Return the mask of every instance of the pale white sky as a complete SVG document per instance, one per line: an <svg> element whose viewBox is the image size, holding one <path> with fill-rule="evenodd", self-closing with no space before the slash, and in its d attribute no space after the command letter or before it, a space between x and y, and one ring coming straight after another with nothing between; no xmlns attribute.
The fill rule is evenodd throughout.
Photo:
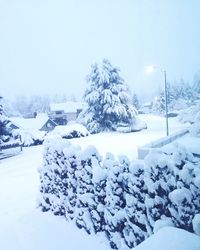
<svg viewBox="0 0 200 250"><path fill-rule="evenodd" d="M179 80L182 76L188 82L192 82L194 73L200 69L200 30L199 26L200 20L200 0L72 0L0 0L0 91L2 95L49 93L65 93L70 96L74 95L78 98L82 97L86 84L85 77L89 73L91 64L104 58L108 58L112 64L121 68L121 75L132 90L145 97L151 96L158 87L162 88L163 79L160 72L156 72L152 75L145 75L144 70L146 65L151 64L159 65L167 70L167 76L169 81Z"/></svg>

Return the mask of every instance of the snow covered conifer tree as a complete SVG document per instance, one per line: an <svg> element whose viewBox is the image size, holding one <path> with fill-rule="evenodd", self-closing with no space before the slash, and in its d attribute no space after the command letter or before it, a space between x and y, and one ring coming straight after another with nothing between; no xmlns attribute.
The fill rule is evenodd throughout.
<svg viewBox="0 0 200 250"><path fill-rule="evenodd" d="M2 101L3 97L0 96L0 142L2 141L9 140L9 139L11 135L6 126L6 125L8 122L8 121L4 113Z"/></svg>
<svg viewBox="0 0 200 250"><path fill-rule="evenodd" d="M161 92L158 97L155 98L153 102L152 109L152 111L159 114L163 114L165 110L165 99L164 94L165 93Z"/></svg>
<svg viewBox="0 0 200 250"><path fill-rule="evenodd" d="M194 92L195 98L198 99L200 98L200 71L198 71L194 76L194 80L192 88Z"/></svg>
<svg viewBox="0 0 200 250"><path fill-rule="evenodd" d="M128 91L128 86L124 82L124 81L119 74L119 69L112 66L108 60L103 60L101 67L96 64L92 65L91 73L87 76L88 86L84 95L85 102L87 103L87 108L81 113L80 118L84 118L83 122L91 133L97 133L101 131L110 130L115 130L118 124L125 124L130 125L134 124L136 112L134 108L131 104L130 97Z"/></svg>
<svg viewBox="0 0 200 250"><path fill-rule="evenodd" d="M138 98L138 97L134 92L132 99L132 103L134 107L138 110L140 106Z"/></svg>

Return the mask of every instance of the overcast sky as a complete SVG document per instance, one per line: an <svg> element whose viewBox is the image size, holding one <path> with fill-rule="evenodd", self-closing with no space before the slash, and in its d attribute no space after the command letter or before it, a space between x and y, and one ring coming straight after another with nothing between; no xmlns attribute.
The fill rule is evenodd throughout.
<svg viewBox="0 0 200 250"><path fill-rule="evenodd" d="M187 81L192 82L194 74L200 69L200 0L72 0L0 0L0 94L6 96L10 94L47 94L52 93L74 95L78 98L82 97L86 84L85 77L89 73L91 64L100 61L104 58L108 58L112 64L121 68L121 75L132 90L144 97L151 96L158 88L162 88L163 79L161 72L155 72L151 75L145 75L145 66L151 64L157 65L167 70L167 79L172 82L177 81L182 77Z"/></svg>

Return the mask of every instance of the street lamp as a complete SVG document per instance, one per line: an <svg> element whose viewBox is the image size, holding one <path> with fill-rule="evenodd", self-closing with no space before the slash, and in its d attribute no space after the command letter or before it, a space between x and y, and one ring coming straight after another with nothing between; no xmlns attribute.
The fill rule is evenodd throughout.
<svg viewBox="0 0 200 250"><path fill-rule="evenodd" d="M156 70L156 69L161 71L164 75L164 84L165 100L165 109L166 125L166 134L168 137L169 133L168 118L168 108L167 99L168 101L167 85L166 74L166 70L160 68L157 66L151 65L147 67L146 70L147 73L151 73Z"/></svg>

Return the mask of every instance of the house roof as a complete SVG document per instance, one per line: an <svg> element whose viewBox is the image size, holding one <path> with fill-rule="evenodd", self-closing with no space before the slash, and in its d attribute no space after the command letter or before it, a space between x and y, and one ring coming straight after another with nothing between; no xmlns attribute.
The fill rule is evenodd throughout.
<svg viewBox="0 0 200 250"><path fill-rule="evenodd" d="M82 109L81 110L85 107L85 103L81 102L76 102L71 101L63 103L58 103L50 104L50 110L53 111L59 111L63 110L65 113L76 112L77 112L78 109Z"/></svg>
<svg viewBox="0 0 200 250"><path fill-rule="evenodd" d="M14 117L10 117L9 120L15 125L20 128L27 129L41 129L45 123L46 123L49 118L48 118L47 114L38 114L36 118L28 118Z"/></svg>

